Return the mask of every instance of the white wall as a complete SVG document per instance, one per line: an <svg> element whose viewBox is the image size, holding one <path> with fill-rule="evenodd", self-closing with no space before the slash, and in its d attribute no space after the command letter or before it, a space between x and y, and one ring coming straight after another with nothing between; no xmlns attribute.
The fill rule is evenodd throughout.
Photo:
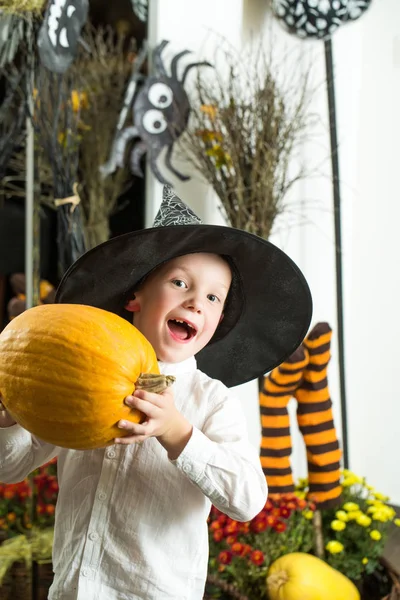
<svg viewBox="0 0 400 600"><path fill-rule="evenodd" d="M400 448L398 428L400 417L397 364L400 330L397 314L400 283L398 236L400 217L399 161L398 142L400 131L400 3L396 0L380 0L375 2L365 16L351 28L339 31L336 48L338 101L342 147L341 152L342 175L346 184L344 199L347 222L346 298L347 308L346 334L347 338L348 401L350 440L350 458L352 467L360 473L367 475L373 485L391 496L394 502L400 505L400 481L397 475L398 456Z"/></svg>
<svg viewBox="0 0 400 600"><path fill-rule="evenodd" d="M367 13L358 21L342 27L333 38L335 64L341 174L346 362L350 466L400 505L400 480L396 477L397 439L397 424L400 420L400 402L395 384L397 348L400 330L396 312L400 282L400 272L397 266L397 237L400 219L397 138L400 128L400 3L396 0L375 0ZM282 46L298 46L306 60L312 59L315 91L310 109L318 113L320 120L311 140L304 146L302 159L313 175L299 186L291 200L290 211L277 221L272 240L289 254L303 270L309 282L314 300L314 323L328 320L334 331L329 381L336 423L340 434L340 408L337 345L334 228L332 190L330 179L329 136L323 43L298 41L275 24L273 31ZM270 22L265 11L266 0L206 0L188 3L183 0L151 0L150 42L152 46L164 38L171 40L170 55L186 47L212 58L214 49L204 44L210 30L220 33L236 45L247 43L252 36L270 35ZM175 181L177 191L207 223L221 222L214 193L195 176L188 184ZM253 444L258 446L260 434L256 383L239 388ZM304 476L306 462L302 441L293 422L294 441L293 468L297 476ZM152 221L161 197L161 187L150 175L148 186L148 226Z"/></svg>

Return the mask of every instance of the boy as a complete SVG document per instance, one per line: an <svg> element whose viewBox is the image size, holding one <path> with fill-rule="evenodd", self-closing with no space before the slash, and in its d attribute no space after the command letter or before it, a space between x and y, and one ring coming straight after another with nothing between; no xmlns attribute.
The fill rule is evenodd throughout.
<svg viewBox="0 0 400 600"><path fill-rule="evenodd" d="M165 188L163 202L153 228L114 238L82 256L65 275L57 294L57 301L93 304L131 319L154 346L162 373L176 376L175 384L160 395L138 390L124 401L147 414L144 424L118 423L127 436L116 439L112 447L91 451L73 451L53 447L34 438L6 415L0 418L0 480L19 481L34 468L57 455L60 491L57 505L53 562L55 577L49 596L51 600L201 600L207 572L208 541L206 520L212 503L235 520L247 521L253 518L265 505L267 491L257 452L247 439L244 416L239 403L226 388L255 378L279 363L301 343L312 315L308 286L295 265L283 252L257 237L226 227L206 226L176 197L170 188Z"/></svg>

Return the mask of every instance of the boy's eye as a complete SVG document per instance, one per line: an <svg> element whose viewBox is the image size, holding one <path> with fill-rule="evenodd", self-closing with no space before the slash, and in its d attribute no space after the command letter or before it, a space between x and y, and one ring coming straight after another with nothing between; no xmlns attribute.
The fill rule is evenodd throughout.
<svg viewBox="0 0 400 600"><path fill-rule="evenodd" d="M175 279L171 281L173 282L172 283L178 287L183 288L187 286L183 280Z"/></svg>
<svg viewBox="0 0 400 600"><path fill-rule="evenodd" d="M217 302L219 302L219 298L215 295L213 294L209 294L208 297L209 300L214 303Z"/></svg>

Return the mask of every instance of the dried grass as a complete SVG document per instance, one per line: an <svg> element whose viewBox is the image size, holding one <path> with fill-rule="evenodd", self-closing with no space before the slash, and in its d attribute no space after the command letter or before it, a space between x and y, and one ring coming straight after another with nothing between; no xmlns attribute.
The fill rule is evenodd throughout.
<svg viewBox="0 0 400 600"><path fill-rule="evenodd" d="M287 194L294 184L306 175L301 167L293 170L293 161L298 147L307 135L308 128L313 119L308 110L310 92L309 85L309 68L300 73L298 61L291 56L288 78L284 77L283 62L287 62L287 57L278 61L274 56L273 45L266 51L262 44L251 48L247 54L241 55L225 42L220 44L214 61L215 69L206 73L200 70L194 84L191 119L182 146L190 162L212 186L218 195L227 219L231 226L268 238L277 215L284 211Z"/></svg>
<svg viewBox="0 0 400 600"><path fill-rule="evenodd" d="M41 12L47 0L0 0L0 11L5 13L12 14L22 15L28 13L37 13Z"/></svg>

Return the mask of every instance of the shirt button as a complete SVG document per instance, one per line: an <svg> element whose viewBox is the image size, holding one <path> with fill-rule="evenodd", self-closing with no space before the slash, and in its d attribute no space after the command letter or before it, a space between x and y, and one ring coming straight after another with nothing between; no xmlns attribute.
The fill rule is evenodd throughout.
<svg viewBox="0 0 400 600"><path fill-rule="evenodd" d="M117 453L113 450L108 450L106 454L107 458L111 458L109 459L115 458L116 454Z"/></svg>
<svg viewBox="0 0 400 600"><path fill-rule="evenodd" d="M105 500L107 496L104 492L100 492L98 495L99 500Z"/></svg>
<svg viewBox="0 0 400 600"><path fill-rule="evenodd" d="M99 536L98 535L96 532L93 532L89 534L89 539L93 541L97 540Z"/></svg>
<svg viewBox="0 0 400 600"><path fill-rule="evenodd" d="M89 569L83 569L82 571L82 575L85 577L89 576L90 572Z"/></svg>
<svg viewBox="0 0 400 600"><path fill-rule="evenodd" d="M183 466L183 470L185 473L189 473L190 469L190 466L188 464L184 464Z"/></svg>

